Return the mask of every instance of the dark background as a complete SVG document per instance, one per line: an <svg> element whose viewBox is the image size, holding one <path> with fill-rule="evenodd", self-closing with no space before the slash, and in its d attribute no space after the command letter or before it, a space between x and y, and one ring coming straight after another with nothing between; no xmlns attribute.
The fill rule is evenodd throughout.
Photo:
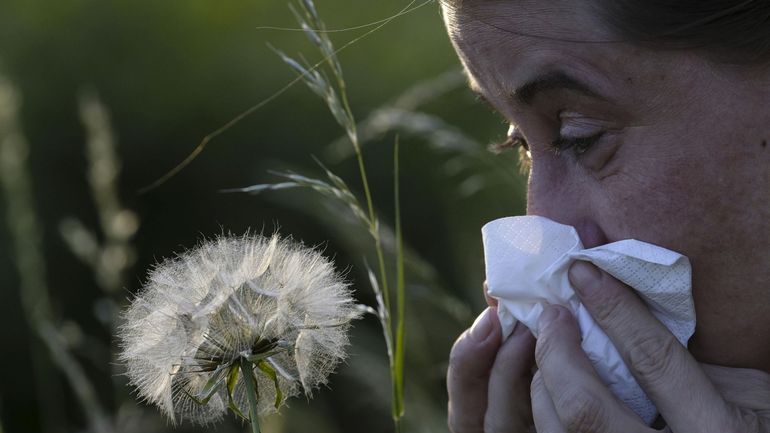
<svg viewBox="0 0 770 433"><path fill-rule="evenodd" d="M220 233L277 230L311 245L321 245L353 282L360 302L375 305L362 263L372 254L366 233L356 226L344 209L310 191L290 190L253 195L220 193L222 189L281 180L267 171L289 169L314 177L323 175L312 157L320 159L362 197L355 158L334 158L328 146L343 134L321 101L300 84L218 137L192 164L165 184L143 195L136 192L179 163L203 137L285 85L295 76L267 46L267 42L293 56L301 53L313 62L320 57L302 33L259 30L257 26L296 26L285 0L184 1L6 0L0 1L0 71L22 97L18 120L30 149L27 164L32 203L39 222L46 288L53 307L53 323L87 376L115 431L173 431L156 410L136 401L114 361L113 321L99 319L101 310L124 306L156 261ZM442 123L427 124L427 134L414 134L399 127L367 142L364 151L377 211L386 226L393 224L393 140L398 129L401 142L401 208L409 259L407 281L407 396L406 431L445 431L446 401L444 378L448 353L454 339L482 308L483 262L479 229L485 221L523 211L523 183L513 155L495 156L485 150L486 143L503 138L506 126L467 91L460 78L448 90L429 98L414 110ZM87 420L70 387L31 328L22 301L14 237L7 223L8 195L0 195L0 427L5 432L88 432ZM398 98L406 90L460 68L446 35L437 5L432 3L394 21L340 54L353 109L360 121ZM109 112L122 170L116 184L124 207L135 212L141 226L126 247L134 250L136 262L127 268L118 293L106 293L89 266L78 260L60 233L60 223L74 217L105 241L88 181L87 135L78 113L78 97L85 92L96 93ZM354 325L349 359L313 400L294 399L281 415L265 420L266 432L392 432L387 361L379 323L368 317ZM317 7L329 28L343 28L372 22L396 13L408 3L373 0L317 0ZM363 29L331 34L337 47L367 31ZM228 417L218 431L245 431L245 427ZM452 146L460 136L467 146ZM185 424L174 431L194 431Z"/></svg>

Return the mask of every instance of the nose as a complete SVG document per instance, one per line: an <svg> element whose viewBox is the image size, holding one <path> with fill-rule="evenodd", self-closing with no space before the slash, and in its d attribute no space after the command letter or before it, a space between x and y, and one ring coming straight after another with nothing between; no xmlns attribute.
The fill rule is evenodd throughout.
<svg viewBox="0 0 770 433"><path fill-rule="evenodd" d="M603 219L596 212L596 207L592 205L592 183L587 179L569 175L570 169L561 164L546 160L543 164L533 164L530 172L527 195L527 214L545 217L562 224L574 226L585 248L591 248L608 243L608 239L599 222Z"/></svg>

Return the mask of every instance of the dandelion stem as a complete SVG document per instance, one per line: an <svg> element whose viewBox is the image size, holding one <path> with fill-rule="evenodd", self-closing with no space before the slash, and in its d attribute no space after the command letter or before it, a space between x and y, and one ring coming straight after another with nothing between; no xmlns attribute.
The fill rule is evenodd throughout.
<svg viewBox="0 0 770 433"><path fill-rule="evenodd" d="M240 366L244 379L247 395L249 402L249 417L252 433L260 433L258 413L258 387L253 368L253 363L245 359L241 359Z"/></svg>

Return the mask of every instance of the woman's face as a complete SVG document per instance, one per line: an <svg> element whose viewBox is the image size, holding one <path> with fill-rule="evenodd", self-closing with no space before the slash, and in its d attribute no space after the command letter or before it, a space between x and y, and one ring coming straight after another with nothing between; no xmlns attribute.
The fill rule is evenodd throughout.
<svg viewBox="0 0 770 433"><path fill-rule="evenodd" d="M770 109L769 75L716 65L691 52L652 50L614 41L619 38L605 29L592 2L571 0L463 0L459 6L444 5L444 16L452 40L468 72L472 85L528 143L531 157L528 191L528 212L576 227L587 247L628 238L649 242L686 254L692 262L694 291L699 322L692 349L704 361L770 368L770 348L757 350L754 340L767 341L770 335L756 329L769 329L770 281L767 264L770 251Z"/></svg>

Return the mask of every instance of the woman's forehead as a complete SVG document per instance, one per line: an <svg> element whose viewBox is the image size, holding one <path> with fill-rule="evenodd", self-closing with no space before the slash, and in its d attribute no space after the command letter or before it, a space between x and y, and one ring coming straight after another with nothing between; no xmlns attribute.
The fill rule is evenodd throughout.
<svg viewBox="0 0 770 433"><path fill-rule="evenodd" d="M609 48L607 44L591 42L607 41L608 37L600 28L595 14L590 14L584 6L586 1L570 1L554 0L545 2L532 0L453 0L459 7L445 6L445 18L450 36L471 76L479 79L482 74L494 79L499 78L512 79L521 67L530 68L542 63L561 62L581 63L580 58L584 58L588 61L606 56ZM491 77L489 75L501 74L505 77Z"/></svg>
<svg viewBox="0 0 770 433"><path fill-rule="evenodd" d="M608 42L611 38L598 24L599 16L579 4L585 5L585 1L548 1L545 7L540 1L518 0L491 1L486 0L463 0L463 7L447 10L445 17L451 38L468 73L471 87L499 106L500 100L516 93L518 89L541 76L558 73L588 84L599 93L617 98L621 96L629 100L637 100L636 96L627 94L623 83L629 78L641 84L646 73L660 61L659 56L627 43Z"/></svg>
<svg viewBox="0 0 770 433"><path fill-rule="evenodd" d="M442 5L448 30L453 38L466 36L467 32L478 33L497 33L494 38L501 39L507 34L511 36L524 36L536 39L579 42L598 42L611 40L612 36L602 23L600 17L600 12L595 2L586 0L443 0Z"/></svg>

